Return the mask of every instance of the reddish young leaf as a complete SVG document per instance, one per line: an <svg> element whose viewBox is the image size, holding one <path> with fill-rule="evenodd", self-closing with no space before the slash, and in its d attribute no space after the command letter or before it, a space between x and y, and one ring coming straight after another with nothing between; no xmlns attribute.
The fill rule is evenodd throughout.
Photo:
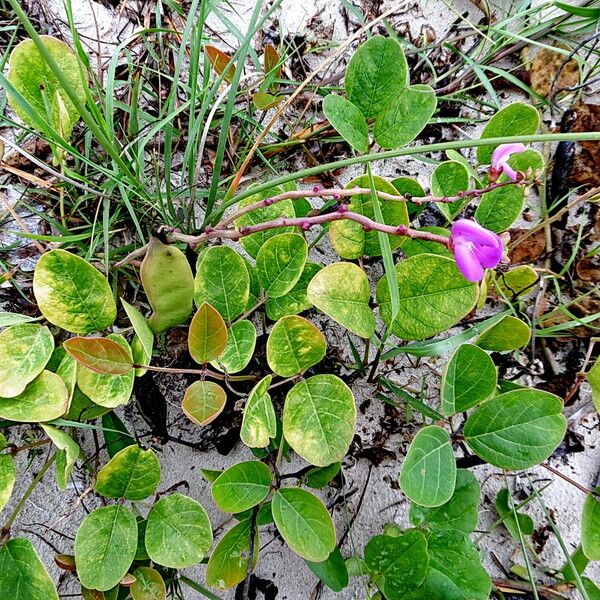
<svg viewBox="0 0 600 600"><path fill-rule="evenodd" d="M131 355L124 348L114 341L106 338L98 338L74 337L64 342L64 348L77 362L91 370L103 374L120 375L128 372L133 366Z"/></svg>
<svg viewBox="0 0 600 600"><path fill-rule="evenodd" d="M231 56L213 46L208 45L204 48L210 62L217 74L222 74L225 70L231 58ZM224 76L225 80L230 84L232 80L235 72L235 68L232 64L227 70Z"/></svg>

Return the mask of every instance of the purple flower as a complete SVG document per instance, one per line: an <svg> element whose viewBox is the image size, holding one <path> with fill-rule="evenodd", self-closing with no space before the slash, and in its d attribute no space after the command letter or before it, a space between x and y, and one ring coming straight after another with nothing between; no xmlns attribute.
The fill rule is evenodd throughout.
<svg viewBox="0 0 600 600"><path fill-rule="evenodd" d="M451 226L450 247L454 254L457 265L462 274L468 281L475 282L480 281L484 276L486 268L495 268L502 259L504 250L503 243L500 237L492 231L486 229L473 221L465 219L460 219Z"/></svg>
<svg viewBox="0 0 600 600"><path fill-rule="evenodd" d="M518 178L517 173L508 163L508 161L513 154L522 152L526 150L525 144L520 143L512 143L508 144L500 144L494 151L492 157L490 175L490 180L496 180L501 173L505 173L508 177L514 181Z"/></svg>

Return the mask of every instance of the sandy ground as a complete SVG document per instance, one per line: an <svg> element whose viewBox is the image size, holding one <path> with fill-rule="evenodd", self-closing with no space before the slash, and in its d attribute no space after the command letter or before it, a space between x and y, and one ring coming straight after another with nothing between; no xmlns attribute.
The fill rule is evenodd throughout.
<svg viewBox="0 0 600 600"><path fill-rule="evenodd" d="M354 522L341 550L345 556L360 552L371 536L379 533L387 522L408 526L408 501L398 489L397 480L403 456L420 417L416 415L408 422L401 413L386 414L372 387L361 383L352 388L360 409L356 440L365 449L378 445L382 420L387 420L392 432L378 452L380 463L376 465L366 459L348 459L342 468L348 482L344 493L332 488L322 496L328 504L334 503L334 514L339 536ZM66 493L59 493L50 477L46 477L29 499L12 533L32 537L43 561L57 581L60 572L53 565L53 546L58 552L71 553L73 533L88 511L101 504L91 493L80 502L77 497L92 483L85 471L79 468ZM174 443L154 447L159 453L163 474L160 490L179 485L179 490L199 500L207 508L218 535L232 524L212 503L209 485L201 477L200 468L220 469L253 457L239 442L226 457L211 449L202 452ZM339 595L326 589L317 593L317 580L304 563L277 539L271 526L261 529L261 552L256 574L263 579L273 581L279 592L276 599L301 600L312 598L363 599L367 597L365 582L357 578ZM568 409L570 429L585 447L585 452L553 457L549 463L588 488L596 485L600 466L598 418L590 399L589 390L584 386L580 401ZM348 35L340 1L309 0L304 2L285 0L278 14L280 30L286 34L303 34L318 42L345 39ZM544 500L555 516L558 526L570 550L575 549L579 538L579 521L584 494L540 468L507 478L517 497L531 493L531 483L552 482L544 493ZM133 32L133 27L126 17L92 0L73 0L78 28L88 41L92 55L99 47L103 62L109 58L115 46ZM418 36L426 26L441 38L459 14L476 20L481 16L469 1L447 3L439 0L403 3L407 12L390 19L394 27L408 29L409 35ZM481 540L480 546L485 565L493 577L504 577L503 570L524 562L518 545L501 526ZM434 358L429 360L403 359L395 376L398 382L418 390L424 380L426 396L432 403L437 402L439 378L446 358ZM477 467L472 470L482 483L482 505L479 528L484 533L498 517L492 504L497 491L506 484L504 476L492 467ZM376 174L391 177L401 174L414 175L426 186L432 166L408 159L377 163L374 167ZM182 421L179 407L184 384L175 387L170 381L169 423L174 423L171 433L195 441L204 435ZM9 512L41 465L41 457L30 461L22 453L18 456L20 477L11 503L4 513ZM252 0L243 0L223 9L232 21L244 31L253 4ZM546 567L560 567L565 560L552 534L538 557ZM62 0L45 0L40 3L54 27L62 29ZM120 412L127 424L140 435L147 428L131 404ZM321 323L330 344L346 347L342 332L323 317ZM540 536L544 536L544 520L539 505L534 501L524 510L534 517ZM325 242L314 258L327 261L335 258ZM71 578L61 583L60 593L76 593L77 587ZM215 20L212 27L226 42L231 39L223 25ZM204 578L202 566L184 572L201 583ZM594 579L600 581L600 568L592 565L586 573ZM184 588L184 599L195 600L203 596ZM359 171L350 169L340 176L345 184ZM303 466L299 459L284 467L291 472ZM370 275L374 281L381 276L380 267L373 267ZM94 452L88 436L83 448L88 453ZM477 127L466 127L467 135L477 136ZM221 598L233 598L233 591L218 593ZM28 427L23 426L19 431L25 436ZM100 45L95 41L99 31Z"/></svg>

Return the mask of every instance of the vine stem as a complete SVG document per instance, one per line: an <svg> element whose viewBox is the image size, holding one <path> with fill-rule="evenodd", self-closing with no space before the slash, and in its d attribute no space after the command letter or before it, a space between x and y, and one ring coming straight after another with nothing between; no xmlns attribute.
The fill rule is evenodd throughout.
<svg viewBox="0 0 600 600"><path fill-rule="evenodd" d="M372 192L370 188L362 188L357 186L350 188L322 188L317 186L311 190L291 190L244 206L231 215L220 222L214 229L223 228L241 216L260 208L272 205L287 199L296 200L311 197L331 197L335 199L363 195L370 196ZM484 188L468 190L460 192L454 196L438 196L431 194L415 197L410 194L392 194L375 189L375 193L379 199L387 201L410 202L420 205L427 202L449 203L469 197L479 197L496 189L508 186L523 186L537 184L536 180L529 181L524 180L517 181L495 182Z"/></svg>
<svg viewBox="0 0 600 600"><path fill-rule="evenodd" d="M290 182L315 176L327 171L332 171L354 165L407 156L414 156L428 153L441 152L451 149L475 148L484 146L493 147L501 144L520 143L557 143L563 141L600 141L600 132L578 132L574 133L555 133L522 135L476 139L468 139L406 147L394 150L354 156L336 161L321 164L285 175L247 189L239 194L228 198L208 216L207 221L213 223L220 219L226 209L253 195L261 193L274 187L283 185Z"/></svg>
<svg viewBox="0 0 600 600"><path fill-rule="evenodd" d="M353 187L348 189L340 188L331 188L327 189L315 187L311 190L297 190L289 191L246 205L220 221L215 227L207 226L201 235L188 235L167 227L162 228L171 242L184 242L194 249L209 240L217 238L236 240L255 232L290 225L308 229L314 225L337 220L348 219L361 223L366 230L381 231L393 235L404 235L414 238L432 241L448 245L448 239L426 232L409 229L394 227L381 224L356 213L349 212L343 204L336 212L312 215L294 220L289 218L284 224L281 220L273 220L248 228L226 228L240 217L254 210L269 206L287 199L295 200L312 197L350 198L356 196L373 194L370 188ZM427 202L450 203L470 197L475 198L499 188L507 186L525 186L538 184L537 179L529 180L523 179L519 181L495 182L484 188L466 190L454 196L437 196L430 194L420 197L414 197L409 194L397 195L375 190L374 192L379 199L387 201L410 202L419 205ZM124 259L114 263L113 268L120 268L145 255L148 244L128 254Z"/></svg>
<svg viewBox="0 0 600 600"><path fill-rule="evenodd" d="M11 527L25 504L27 500L50 467L54 462L58 456L58 452L55 452L50 459L48 459L40 471L32 481L23 495L15 507L9 518L1 530L0 542L3 542L8 535Z"/></svg>
<svg viewBox="0 0 600 600"><path fill-rule="evenodd" d="M207 369L191 369L185 368L163 367L148 365L133 365L132 368L137 369L142 369L159 372L183 374L192 374L209 377L220 380L241 381L251 381L256 380L256 376L231 375L227 375Z"/></svg>
<svg viewBox="0 0 600 600"><path fill-rule="evenodd" d="M169 241L175 241L184 242L194 249L209 240L214 238L229 239L234 241L257 232L284 227L298 227L305 231L316 225L342 220L348 220L360 223L365 231L380 231L389 235L404 236L439 243L449 248L450 239L444 236L421 230L412 229L405 225L393 226L379 223L363 215L349 211L346 205L342 205L334 212L312 216L288 218L284 217L250 226L245 226L238 229L227 229L207 228L204 233L195 236L183 234L172 230L168 235Z"/></svg>

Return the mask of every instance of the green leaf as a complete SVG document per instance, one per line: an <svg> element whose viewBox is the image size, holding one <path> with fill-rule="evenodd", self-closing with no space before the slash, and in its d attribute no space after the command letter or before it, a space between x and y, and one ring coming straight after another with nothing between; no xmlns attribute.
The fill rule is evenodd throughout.
<svg viewBox="0 0 600 600"><path fill-rule="evenodd" d="M127 373L132 369L133 363L131 350L127 344L121 344L109 338L93 338L75 337L64 341L63 345L68 354L82 366L96 373L111 375L121 375Z"/></svg>
<svg viewBox="0 0 600 600"><path fill-rule="evenodd" d="M227 322L231 322L245 310L248 302L250 291L250 277L244 259L234 250L227 246L212 246L203 251L198 260L195 282L195 300L197 307L206 302L215 308Z"/></svg>
<svg viewBox="0 0 600 600"><path fill-rule="evenodd" d="M113 409L102 407L97 405L77 387L75 387L71 404L67 413L63 416L67 421L80 422L91 421L108 413Z"/></svg>
<svg viewBox="0 0 600 600"><path fill-rule="evenodd" d="M295 217L294 204L290 198L279 202L257 208L237 218L234 222L236 228L240 228L254 225L284 217L291 218ZM257 232L244 236L240 239L240 243L246 252L253 258L257 258L258 252L264 243L269 239L280 234L294 231L294 227L281 227ZM238 204L238 208L241 209L255 203L277 195L283 193L282 187L273 187L251 196L242 201Z"/></svg>
<svg viewBox="0 0 600 600"><path fill-rule="evenodd" d="M232 513L239 513L254 507L265 499L269 493L273 479L271 471L264 463L254 460L239 463L225 470L214 482L211 489L212 496L216 504L223 512Z"/></svg>
<svg viewBox="0 0 600 600"><path fill-rule="evenodd" d="M509 490L503 487L497 494L495 500L496 509L503 520L503 524L514 539L520 542L521 535L531 535L534 531L535 526L532 518L525 514L516 512L516 518L509 500Z"/></svg>
<svg viewBox="0 0 600 600"><path fill-rule="evenodd" d="M242 370L248 365L254 353L257 335L255 326L251 321L245 320L234 322L228 330L227 341L225 348L223 352L218 359L211 361L211 365L218 370L223 371L229 374L235 374Z"/></svg>
<svg viewBox="0 0 600 600"><path fill-rule="evenodd" d="M379 237L380 232L374 231L364 231L363 226L355 221L345 220L330 222L329 233L333 248L342 258L349 259L359 258L364 255L371 256L381 256L382 252ZM408 225L409 221L407 207L404 201L385 200L378 198L382 219L377 218L371 193L362 195L352 196L348 205L349 210L391 226ZM373 183L376 191L394 195L398 194L396 188L388 181L380 177L374 176ZM344 188L351 189L355 187L371 188L368 174L352 179ZM400 236L386 234L392 250L398 248L404 239Z"/></svg>
<svg viewBox="0 0 600 600"><path fill-rule="evenodd" d="M259 93L254 94L252 98L254 105L260 110L266 110L272 108L276 106L283 100L283 96L274 96L270 94L258 92Z"/></svg>
<svg viewBox="0 0 600 600"><path fill-rule="evenodd" d="M525 136L535 134L539 128L540 119L538 111L531 105L520 102L515 102L505 107L493 116L482 131L481 138L505 137L510 136ZM480 164L490 164L492 155L497 145L490 146L480 146L477 150L477 159Z"/></svg>
<svg viewBox="0 0 600 600"><path fill-rule="evenodd" d="M384 535L373 536L364 549L364 560L379 588L388 600L399 600L405 597L409 591L419 586L425 579L428 569L427 540L421 531L412 530L395 537Z"/></svg>
<svg viewBox="0 0 600 600"><path fill-rule="evenodd" d="M155 454L151 449L143 450L137 445L131 445L118 452L99 472L95 486L96 492L107 498L122 498L133 501L143 500L153 494L156 490L160 481L161 473L160 464Z"/></svg>
<svg viewBox="0 0 600 600"><path fill-rule="evenodd" d="M437 530L430 534L427 541L427 552L429 556L430 569L423 587L414 594L409 594L406 600L415 600L423 598L430 598L434 600L488 600L491 590L491 581L489 576L482 566L478 551L469 539L457 530Z"/></svg>
<svg viewBox="0 0 600 600"><path fill-rule="evenodd" d="M428 123L437 106L437 99L434 91L429 85L416 85L403 88L389 107L383 112L378 115L375 122L374 135L376 142L384 149L398 148L407 144L415 139Z"/></svg>
<svg viewBox="0 0 600 600"><path fill-rule="evenodd" d="M122 375L100 374L95 372L82 365L78 365L77 374L77 384L81 391L91 399L94 403L107 408L114 408L128 402L131 396L136 372L132 369ZM123 336L119 334L110 334L107 339L117 343L128 353L130 364L133 364L133 359L129 345Z"/></svg>
<svg viewBox="0 0 600 600"><path fill-rule="evenodd" d="M462 344L455 352L447 364L443 374L441 386L441 405L443 414L449 416L465 411L489 398L495 392L497 381L497 373L495 365L489 355L478 347L471 344Z"/></svg>
<svg viewBox="0 0 600 600"><path fill-rule="evenodd" d="M566 430L566 420L562 413L563 406L561 399L550 393L534 389L524 388L499 395L482 404L468 419L464 427L464 435L468 444L476 454L491 464L500 468L511 470L524 469L534 466L549 457L562 441Z"/></svg>
<svg viewBox="0 0 600 600"><path fill-rule="evenodd" d="M146 366L150 364L153 355L154 335L147 321L139 311L121 297L121 301L124 308L136 334L132 342L132 351L135 364ZM142 376L146 371L139 368L136 372L137 376Z"/></svg>
<svg viewBox="0 0 600 600"><path fill-rule="evenodd" d="M583 552L581 545L579 545L571 554L568 561L563 566L560 570L560 574L562 574L565 580L569 582L575 582L577 574L582 575L589 563L589 560ZM574 569L570 566L573 565Z"/></svg>
<svg viewBox="0 0 600 600"><path fill-rule="evenodd" d="M304 476L303 483L309 487L316 489L322 489L327 486L340 471L341 467L341 462L336 462L324 467L315 467L307 471Z"/></svg>
<svg viewBox="0 0 600 600"><path fill-rule="evenodd" d="M0 454L0 513L10 499L16 479L16 470L14 458L9 454Z"/></svg>
<svg viewBox="0 0 600 600"><path fill-rule="evenodd" d="M319 562L305 561L310 570L328 587L335 592L340 592L348 585L349 579L348 571L344 560L337 546L325 561Z"/></svg>
<svg viewBox="0 0 600 600"><path fill-rule="evenodd" d="M582 580L583 587L586 592L588 596L588 600L600 600L600 589L596 583L586 577L581 577L581 582Z"/></svg>
<svg viewBox="0 0 600 600"><path fill-rule="evenodd" d="M136 553L138 532L136 520L131 511L122 506L113 505L94 510L84 519L77 532L75 540L75 556L78 577L84 587L101 591L107 591L115 587L127 573L134 559Z"/></svg>
<svg viewBox="0 0 600 600"><path fill-rule="evenodd" d="M416 238L404 237L400 247L406 256L410 257L425 253L430 254L436 254L450 258L454 257L452 252L445 246L437 242L429 241ZM433 226L418 228L418 231L422 231L429 232L446 237L450 237L450 233L447 229L440 227Z"/></svg>
<svg viewBox="0 0 600 600"><path fill-rule="evenodd" d="M293 551L306 560L320 562L326 560L335 547L336 539L334 524L327 509L320 499L309 492L299 488L283 488L274 493L272 500L272 510L275 523L280 534Z"/></svg>
<svg viewBox="0 0 600 600"><path fill-rule="evenodd" d="M539 281L539 277L536 271L530 265L519 265L506 272L499 275L496 282L501 292L509 299L515 299L519 297L524 296L533 292L535 284Z"/></svg>
<svg viewBox="0 0 600 600"><path fill-rule="evenodd" d="M182 404L182 410L191 421L201 426L205 426L214 420L223 410L225 406L227 398L226 394L222 387L213 382L200 380L193 383L186 390Z"/></svg>
<svg viewBox="0 0 600 600"><path fill-rule="evenodd" d="M0 549L0 597L12 600L58 600L59 598L56 588L51 578L30 541L24 538L14 538L6 541Z"/></svg>
<svg viewBox="0 0 600 600"><path fill-rule="evenodd" d="M438 507L428 508L411 503L410 512L410 521L415 526L426 525L430 530L441 529L454 529L469 534L476 529L479 515L478 510L481 487L474 475L466 469L458 469L456 473L456 483L453 495L448 501Z"/></svg>
<svg viewBox="0 0 600 600"><path fill-rule="evenodd" d="M408 67L404 53L399 43L392 39L379 36L373 36L356 50L347 68L345 76L345 87L349 100L361 110L365 117L370 118L375 117L388 108L400 93L408 84Z"/></svg>
<svg viewBox="0 0 600 600"><path fill-rule="evenodd" d="M224 321L220 313L213 307L209 304L203 303L194 316L191 322L188 334L188 349L194 361L200 364L205 364L218 358L225 350L228 338L228 332Z"/></svg>
<svg viewBox="0 0 600 600"><path fill-rule="evenodd" d="M598 358L592 368L587 372L586 378L591 388L592 392L592 398L597 411L600 412L600 358Z"/></svg>
<svg viewBox="0 0 600 600"><path fill-rule="evenodd" d="M133 574L136 580L131 587L130 590L132 600L166 600L167 596L167 592L165 583L162 577L158 571L150 567L138 567Z"/></svg>
<svg viewBox="0 0 600 600"><path fill-rule="evenodd" d="M38 320L36 318L21 314L17 313L8 312L0 311L0 328L8 327L18 325Z"/></svg>
<svg viewBox="0 0 600 600"><path fill-rule="evenodd" d="M145 541L147 553L152 561L160 565L177 569L189 567L200 563L209 551L213 541L213 534L209 518L204 508L195 499L176 493L161 499L153 507L149 514L147 523Z"/></svg>
<svg viewBox="0 0 600 600"><path fill-rule="evenodd" d="M312 307L312 303L307 299L307 288L311 280L322 267L314 263L307 262L301 275L298 281L295 285L288 293L281 297L268 299L265 306L267 317L274 321L286 316L300 313Z"/></svg>
<svg viewBox="0 0 600 600"><path fill-rule="evenodd" d="M499 322L481 334L476 342L477 346L487 351L506 352L516 350L522 348L529 342L531 335L531 330L529 326L519 319L508 314Z"/></svg>
<svg viewBox="0 0 600 600"><path fill-rule="evenodd" d="M296 284L301 276L306 262L308 247L303 237L294 233L283 233L267 239L258 252L256 259L256 263L258 278L268 297L274 298L285 296Z"/></svg>
<svg viewBox="0 0 600 600"><path fill-rule="evenodd" d="M260 300L262 295L262 291L260 283L256 270L255 266L251 265L249 261L244 260L249 276L250 281L249 296L248 302L246 306L246 310L248 311L254 308L258 304ZM276 299L272 299L268 301L273 301Z"/></svg>
<svg viewBox="0 0 600 600"><path fill-rule="evenodd" d="M456 462L449 435L445 430L438 426L432 425L423 428L417 433L410 446L403 464L400 476L400 486L402 490L413 502L426 507L437 507L449 501L454 491L456 479Z"/></svg>
<svg viewBox="0 0 600 600"><path fill-rule="evenodd" d="M68 391L62 379L57 375L48 371L44 371L29 384L21 394L13 398L0 398L0 418L20 422L41 422L50 421L63 415L68 411L69 396Z"/></svg>
<svg viewBox="0 0 600 600"><path fill-rule="evenodd" d="M367 153L369 149L369 143L368 128L366 119L358 107L348 100L340 96L333 94L328 94L323 101L323 112L332 125L342 137L356 151L362 153Z"/></svg>
<svg viewBox="0 0 600 600"><path fill-rule="evenodd" d="M38 49L33 40L27 39L15 46L10 55L8 79L18 92L29 104L33 110L51 126L64 140L69 140L73 128L80 118L78 111ZM46 35L40 36L43 44L59 67L63 75L81 102L85 104L87 83L83 76L84 70L73 50L65 43L55 38ZM16 114L27 124L40 131L39 125L12 94L8 92L8 100Z"/></svg>
<svg viewBox="0 0 600 600"><path fill-rule="evenodd" d="M375 318L369 305L370 299L370 286L366 274L356 265L346 262L339 262L328 265L317 273L308 285L307 292L308 299L313 305L356 335L368 339L373 335L375 328Z"/></svg>
<svg viewBox="0 0 600 600"><path fill-rule="evenodd" d="M44 369L51 357L54 349L54 339L48 328L32 323L26 323L8 328L0 333L0 397L11 398L17 396L23 392L28 384L36 378Z"/></svg>
<svg viewBox="0 0 600 600"><path fill-rule="evenodd" d="M291 377L302 373L322 360L326 354L327 344L324 336L315 325L302 317L292 315L281 318L273 327L267 340L267 363L273 372L282 377Z"/></svg>
<svg viewBox="0 0 600 600"><path fill-rule="evenodd" d="M121 419L112 411L102 416L102 426L106 449L109 458L113 458L116 454L127 447L136 443L134 436L130 434L127 428Z"/></svg>
<svg viewBox="0 0 600 600"><path fill-rule="evenodd" d="M583 553L590 560L600 560L600 503L594 495L588 494L584 503L581 521L581 541Z"/></svg>
<svg viewBox="0 0 600 600"><path fill-rule="evenodd" d="M269 444L271 439L275 438L277 431L275 410L270 396L268 390L272 380L272 376L268 375L261 380L251 391L245 406L240 434L240 438L244 444L251 448L266 448Z"/></svg>
<svg viewBox="0 0 600 600"><path fill-rule="evenodd" d="M55 371L57 375L59 375L65 384L69 394L69 407L75 392L77 380L77 362L62 348L58 348L64 352L64 355Z"/></svg>
<svg viewBox="0 0 600 600"><path fill-rule="evenodd" d="M596 20L600 18L600 8L589 7L581 6L574 5L556 0L554 4L559 8L567 13L583 17Z"/></svg>
<svg viewBox="0 0 600 600"><path fill-rule="evenodd" d="M116 319L116 306L111 289L105 277L96 269L81 257L60 249L55 249L42 255L36 266L33 281L33 290L39 309L47 320L53 324L72 333L83 335L93 332L101 331L111 326Z"/></svg>
<svg viewBox="0 0 600 600"><path fill-rule="evenodd" d="M382 355L382 360L386 360L405 353L420 357L431 356L439 356L454 349L490 328L504 318L504 313L500 313L485 320L470 326L463 331L457 334L446 338L429 340L422 342L416 342L392 349Z"/></svg>
<svg viewBox="0 0 600 600"><path fill-rule="evenodd" d="M470 178L469 172L463 163L455 161L447 161L438 165L433 172L431 182L431 188L433 195L441 197L452 197L456 196L461 192L468 190ZM465 201L460 199L450 203L437 203L439 209L449 221L460 211Z"/></svg>
<svg viewBox="0 0 600 600"><path fill-rule="evenodd" d="M523 210L525 194L522 186L506 186L497 188L484 194L475 212L475 217L478 223L489 230L496 232L501 232L509 228L521 214Z"/></svg>
<svg viewBox="0 0 600 600"><path fill-rule="evenodd" d="M426 196L426 193L422 186L414 178L402 176L392 180L391 183L399 194L404 195L410 195L411 198L417 198ZM423 205L420 206L412 202L406 202L410 221L415 218L425 209ZM402 240L403 244L406 240Z"/></svg>
<svg viewBox="0 0 600 600"><path fill-rule="evenodd" d="M356 421L356 408L352 390L339 378L328 373L311 377L296 384L287 394L283 412L283 435L294 451L307 461L316 466L327 466L342 459L345 455L353 438Z"/></svg>
<svg viewBox="0 0 600 600"><path fill-rule="evenodd" d="M247 518L236 525L226 532L217 545L210 557L206 571L206 584L222 589L233 587L245 579L247 574L250 551L251 521ZM259 546L258 531L255 532L254 549L252 560L254 565L258 558Z"/></svg>
<svg viewBox="0 0 600 600"><path fill-rule="evenodd" d="M149 303L153 311L149 321L150 328L157 334L162 333L170 328L185 323L192 312L194 293L194 277L190 266L184 253L175 246L163 244L158 238L152 237L149 242L145 257L140 268L140 278Z"/></svg>
<svg viewBox="0 0 600 600"><path fill-rule="evenodd" d="M395 264L400 300L400 308L398 317L392 325L392 332L399 338L415 340L421 340L446 330L454 325L467 315L474 306L478 296L477 285L469 282L461 275L452 259L430 254L421 254ZM391 315L391 297L386 275L379 280L376 290L376 298L379 305L381 318L389 327Z"/></svg>
<svg viewBox="0 0 600 600"><path fill-rule="evenodd" d="M66 490L69 478L76 461L80 454L80 448L74 439L67 433L55 427L45 424L40 425L53 443L59 450L56 461L56 479L59 489L63 491Z"/></svg>

